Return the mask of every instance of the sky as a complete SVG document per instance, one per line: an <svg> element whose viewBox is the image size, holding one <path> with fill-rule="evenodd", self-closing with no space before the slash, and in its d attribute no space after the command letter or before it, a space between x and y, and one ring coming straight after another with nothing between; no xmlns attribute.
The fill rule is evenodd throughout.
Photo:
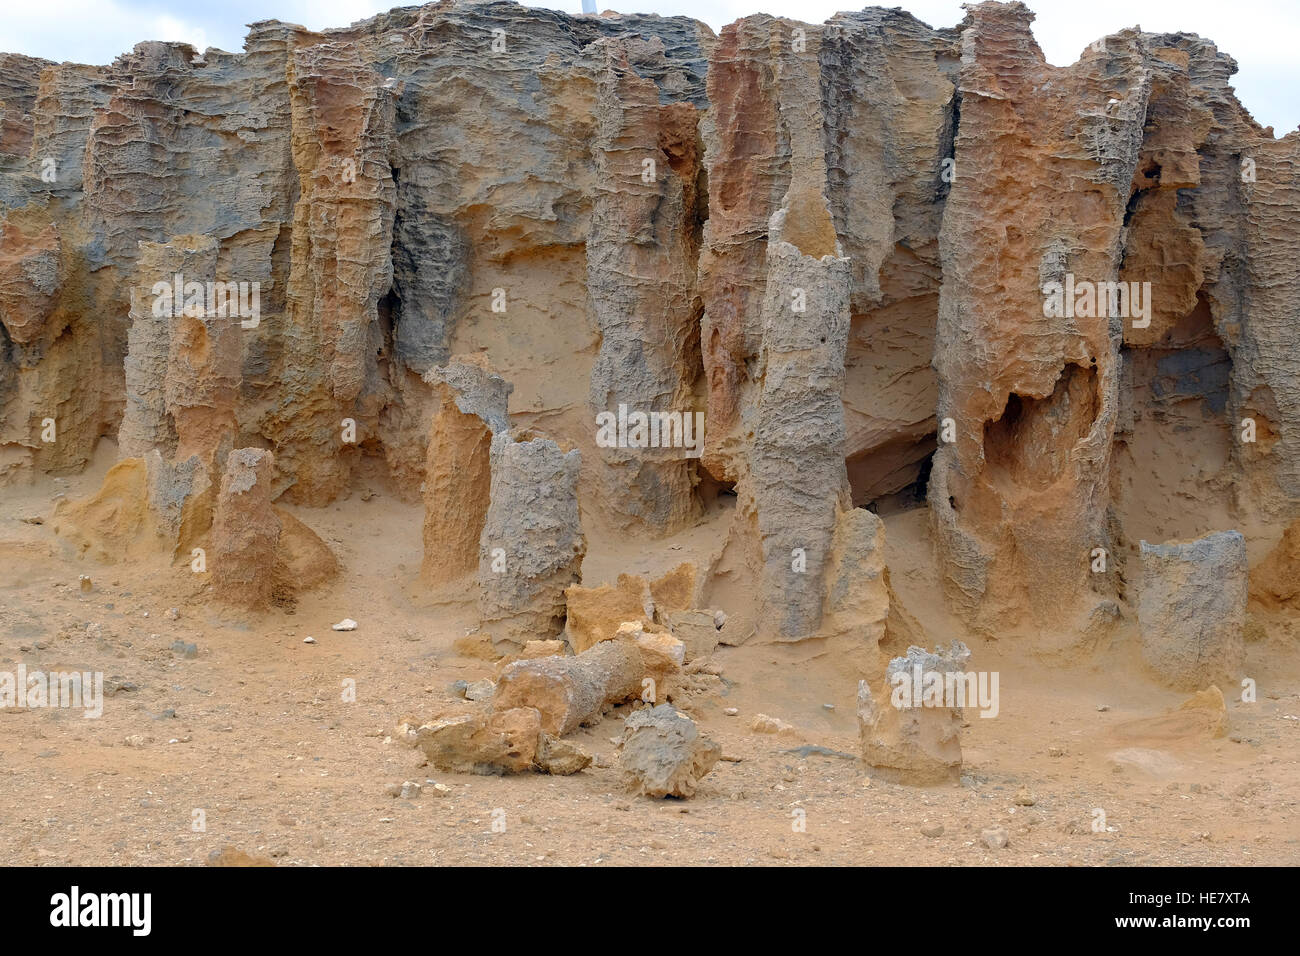
<svg viewBox="0 0 1300 956"><path fill-rule="evenodd" d="M1027 0L1037 15L1034 33L1050 64L1069 66L1092 40L1134 25L1153 32L1191 32L1208 38L1237 60L1240 70L1232 79L1239 98L1259 122L1280 136L1300 126L1300 0ZM274 18L316 29L346 25L399 4L377 0L36 0L0 0L6 8L0 15L0 50L54 60L106 64L141 40L171 40L241 52L247 23ZM597 9L692 16L715 29L743 16L758 12L821 23L840 9L861 9L846 0L635 0L620 0L616 6L597 0ZM879 6L901 6L935 28L956 25L963 17L961 0L879 0ZM582 0L545 0L528 4L580 13Z"/></svg>

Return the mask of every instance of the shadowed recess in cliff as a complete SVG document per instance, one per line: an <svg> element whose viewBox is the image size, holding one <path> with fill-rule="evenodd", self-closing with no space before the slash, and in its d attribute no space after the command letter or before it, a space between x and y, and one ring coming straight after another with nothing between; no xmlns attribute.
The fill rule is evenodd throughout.
<svg viewBox="0 0 1300 956"><path fill-rule="evenodd" d="M1044 399L1010 393L1002 414L997 420L986 423L984 429L984 451L988 475L994 481L1008 481L1024 487L1044 488L1050 485L1065 471L1076 443L1091 432L1099 408L1096 369L1071 363L1065 366L1051 394Z"/></svg>

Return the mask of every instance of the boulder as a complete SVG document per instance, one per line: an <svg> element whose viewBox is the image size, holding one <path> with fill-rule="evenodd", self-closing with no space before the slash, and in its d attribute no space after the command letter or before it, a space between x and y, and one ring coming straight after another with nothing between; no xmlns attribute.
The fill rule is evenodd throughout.
<svg viewBox="0 0 1300 956"><path fill-rule="evenodd" d="M667 703L638 711L626 717L618 763L619 769L627 786L636 793L652 797L689 797L695 794L700 781L721 757L721 746L701 736L695 722Z"/></svg>

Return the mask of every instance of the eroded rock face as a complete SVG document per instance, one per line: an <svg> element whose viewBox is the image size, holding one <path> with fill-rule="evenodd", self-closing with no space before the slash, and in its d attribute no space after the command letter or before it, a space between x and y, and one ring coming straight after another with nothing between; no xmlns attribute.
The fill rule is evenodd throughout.
<svg viewBox="0 0 1300 956"><path fill-rule="evenodd" d="M1075 611L1060 600L1085 601L1092 586L1105 592L1107 579L1090 573L1091 549L1110 546L1105 523L1110 451L1117 413L1119 317L1048 308L1046 288L1118 280L1126 205L1137 160L1150 81L1137 56L1114 53L1110 69L1091 55L1063 71L1047 66L1029 30L1032 15L1022 3L975 5L963 26L961 42L961 122L956 137L956 174L947 201L940 238L943 273L935 358L940 383L939 420L952 419L954 441L941 442L930 477L929 498L949 596L980 629L1012 627L1024 617L1043 626ZM1010 140L1024 141L1021 149L999 147Z"/></svg>
<svg viewBox="0 0 1300 956"><path fill-rule="evenodd" d="M1144 659L1159 679L1178 689L1195 690L1211 684L1235 684L1243 662L1243 641L1249 581L1244 537L1237 531L1215 533L1199 540L1152 545L1141 541L1142 580L1138 611Z"/></svg>
<svg viewBox="0 0 1300 956"><path fill-rule="evenodd" d="M650 543L733 503L725 574L758 600L736 612L739 632L790 641L853 630L912 629L889 594L878 544L852 508L928 504L947 600L978 634L1022 633L1062 651L1123 619L1136 602L1136 543L1233 527L1271 539L1300 514L1300 352L1295 348L1300 262L1290 253L1300 212L1300 134L1274 139L1234 99L1231 58L1200 37L1129 30L1100 40L1063 70L1045 64L1023 3L975 3L954 29L933 29L900 10L869 9L813 25L756 14L714 33L686 17L578 17L496 1L401 8L323 33L272 21L253 24L242 54L148 41L102 68L0 54L0 482L82 468L101 437L117 435L123 460L144 459L147 509L135 523L178 556L203 544L232 448L275 449L267 500L319 506L349 494L361 474L387 473L393 494L426 505L424 580L442 587L477 573L485 633L513 646L563 632L566 587L581 585L582 527ZM704 413L703 448L604 441L598 414ZM660 619L717 606L703 593L716 568L702 566L651 584ZM83 516L91 526L139 488L136 465L120 470ZM237 309L220 314L209 290L234 288ZM712 638L696 619L689 652L706 653Z"/></svg>
<svg viewBox="0 0 1300 956"><path fill-rule="evenodd" d="M1271 610L1300 607L1300 520L1288 526L1277 546L1251 571L1249 589L1250 599Z"/></svg>
<svg viewBox="0 0 1300 956"><path fill-rule="evenodd" d="M605 59L598 70L594 141L595 174L603 185L593 204L590 235L587 242L587 287L600 337L600 349L591 373L590 405L594 414L618 417L621 407L632 413L677 415L681 431L646 448L601 447L600 496L625 526L636 523L653 534L680 530L700 513L694 488L695 463L703 449L704 436L696 425L694 383L701 367L698 350L701 303L695 291L700 226L707 213L700 190L701 148L697 131L698 111L692 103L661 103L662 93L654 78L637 74L645 60L664 60L663 41L618 38L597 43Z"/></svg>

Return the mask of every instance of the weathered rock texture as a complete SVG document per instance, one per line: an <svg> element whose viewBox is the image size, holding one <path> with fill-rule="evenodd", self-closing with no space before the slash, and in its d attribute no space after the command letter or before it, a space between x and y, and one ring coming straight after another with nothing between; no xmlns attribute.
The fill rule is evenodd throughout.
<svg viewBox="0 0 1300 956"><path fill-rule="evenodd" d="M220 601L251 609L259 609L269 604L272 593L276 552L282 526L271 504L271 487L274 465L273 456L268 452L256 449L240 449L230 454L217 498L213 524L213 544L208 556L214 592Z"/></svg>
<svg viewBox="0 0 1300 956"><path fill-rule="evenodd" d="M1210 684L1234 685L1242 666L1248 585L1245 539L1236 531L1217 533L1195 541L1153 545L1141 541L1142 580L1138 609L1144 659L1161 680L1179 689L1198 689Z"/></svg>
<svg viewBox="0 0 1300 956"><path fill-rule="evenodd" d="M906 656L892 659L888 665L878 701L866 680L859 681L857 717L859 724L863 762L884 779L918 785L931 785L956 780L960 774L962 756L959 733L963 720L963 708L954 706L956 685L965 671L970 651L956 640L949 649L930 653L919 647L910 647Z"/></svg>
<svg viewBox="0 0 1300 956"><path fill-rule="evenodd" d="M1250 118L1228 85L1236 63L1199 36L1127 31L1095 41L1066 69L1045 63L1023 3L974 3L958 26L934 29L899 10L866 9L813 25L756 14L714 32L691 19L633 15L575 16L498 1L447 0L320 32L269 20L252 25L242 53L145 42L103 68L0 54L0 482L83 468L101 436L117 436L122 457L146 459L151 530L177 553L203 539L231 448L269 448L276 458L269 501L321 506L386 472L394 495L426 505L424 580L442 587L477 571L485 633L512 645L562 632L566 587L581 583L582 529L646 542L690 528L709 509L732 508L725 570L757 599L737 612L736 631L790 641L842 631L854 614L876 635L884 596L873 536L854 522L851 508L929 505L946 599L981 634L1023 633L1061 649L1134 605L1137 543L1243 528L1262 556L1300 512L1300 260L1292 253L1300 214L1300 132L1277 139ZM595 416L706 413L703 449L603 441ZM159 283L241 288L239 315L155 311ZM1141 315L1111 314L1072 297L1067 311L1046 308L1046 288L1135 282ZM704 607L704 567L675 610ZM112 495L141 476L116 472Z"/></svg>
<svg viewBox="0 0 1300 956"><path fill-rule="evenodd" d="M669 704L638 711L628 716L620 746L618 765L626 785L638 794L656 798L670 796L686 798L694 795L702 778L709 773L722 754L722 746L701 736L695 722Z"/></svg>
<svg viewBox="0 0 1300 956"><path fill-rule="evenodd" d="M491 446L494 433L508 431L508 402L511 385L479 365L461 361L429 370L424 379L437 384L439 404L433 420L425 466L424 500L425 506L423 576L430 583L453 581L473 571L477 564L477 548L487 517L491 484Z"/></svg>
<svg viewBox="0 0 1300 956"><path fill-rule="evenodd" d="M573 745L559 740L542 729L541 717L537 709L524 706L490 712L482 710L436 718L411 731L413 743L423 751L430 764L441 770L484 775L499 775L534 770L559 775L567 775L578 772L590 764L592 758Z"/></svg>
<svg viewBox="0 0 1300 956"><path fill-rule="evenodd" d="M496 688L494 706L498 711L520 706L535 707L541 714L542 727L549 733L560 736L570 733L585 722L599 717L606 709L641 695L644 681L651 672L640 650L630 641L603 641L583 653L572 657L551 656L511 663L503 670Z"/></svg>
<svg viewBox="0 0 1300 956"><path fill-rule="evenodd" d="M565 626L565 589L578 581L586 547L579 516L577 485L581 455L576 449L565 453L551 439L538 438L519 442L504 432L493 437L490 455L490 500L479 542L478 577L481 619L495 642L516 644L558 636Z"/></svg>

